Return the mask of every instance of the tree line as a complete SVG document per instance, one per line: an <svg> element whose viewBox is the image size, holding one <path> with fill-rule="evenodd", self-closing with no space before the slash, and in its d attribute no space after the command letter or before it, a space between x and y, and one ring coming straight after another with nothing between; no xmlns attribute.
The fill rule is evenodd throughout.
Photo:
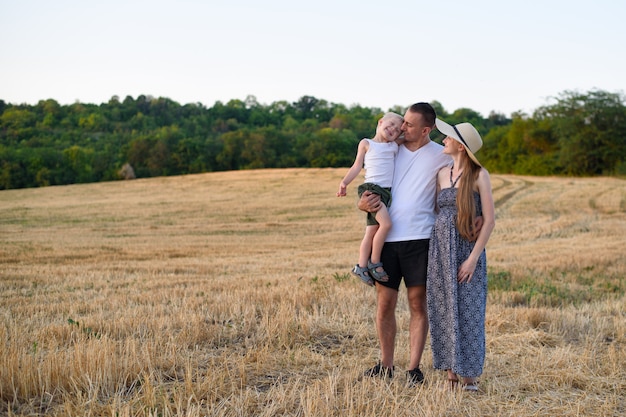
<svg viewBox="0 0 626 417"><path fill-rule="evenodd" d="M116 95L106 103L61 105L53 99L41 100L36 105L10 104L0 99L0 189L9 189L117 180L122 177L121 168L130 166L136 177L166 176L229 170L298 167L348 167L353 163L359 139L374 136L377 119L385 112L381 109L339 104L305 95L295 102L277 101L267 105L258 103L254 96L222 103L218 101L211 108L195 102L183 105L167 98L141 95L135 99L128 95L122 102ZM440 117L450 123L472 122L483 136L484 146L477 156L491 172L533 175L626 175L626 109L622 94L596 90L584 93L566 91L557 98L555 103L539 108L531 115L515 113L509 117L493 112L486 117L468 107L449 112L437 101L431 103ZM388 110L403 114L406 109L397 107ZM433 140L440 140L434 131Z"/></svg>

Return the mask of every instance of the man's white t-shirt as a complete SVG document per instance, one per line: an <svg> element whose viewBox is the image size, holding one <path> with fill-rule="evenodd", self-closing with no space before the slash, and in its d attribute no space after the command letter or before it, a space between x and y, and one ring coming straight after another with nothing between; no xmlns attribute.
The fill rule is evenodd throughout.
<svg viewBox="0 0 626 417"><path fill-rule="evenodd" d="M430 238L435 219L436 176L440 169L451 164L451 158L442 152L443 146L431 141L416 151L409 151L404 145L400 145L396 157L392 190L392 201L389 211L392 223L392 227L386 239L387 242L396 242Z"/></svg>

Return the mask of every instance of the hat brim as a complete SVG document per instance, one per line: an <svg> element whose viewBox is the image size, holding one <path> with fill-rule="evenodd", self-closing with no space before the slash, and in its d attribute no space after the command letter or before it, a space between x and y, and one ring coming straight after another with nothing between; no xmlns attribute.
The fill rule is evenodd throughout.
<svg viewBox="0 0 626 417"><path fill-rule="evenodd" d="M468 147L461 139L456 131L453 126L437 118L435 122L436 122L436 126L439 131L444 135L453 139L459 143L463 145L469 157L478 165L482 167L481 163L478 160L473 153Z"/></svg>

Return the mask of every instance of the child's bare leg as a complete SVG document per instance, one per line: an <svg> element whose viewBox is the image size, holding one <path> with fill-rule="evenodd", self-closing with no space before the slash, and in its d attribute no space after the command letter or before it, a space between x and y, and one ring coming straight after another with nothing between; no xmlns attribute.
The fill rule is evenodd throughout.
<svg viewBox="0 0 626 417"><path fill-rule="evenodd" d="M381 255L385 240L391 228L392 223L386 206L382 205L381 209L376 213L376 220L379 224L379 225L372 240L371 259L372 263L379 263L381 260ZM382 268L380 268L380 272L382 272Z"/></svg>
<svg viewBox="0 0 626 417"><path fill-rule="evenodd" d="M372 247L372 240L379 226L377 225L368 226L366 228L365 233L360 245L359 254L359 263L351 270L352 274L360 278L362 282L369 286L374 286L374 282L369 271L369 267L368 263Z"/></svg>
<svg viewBox="0 0 626 417"><path fill-rule="evenodd" d="M370 256L372 252L372 245L374 237L377 233L379 226L377 225L368 225L366 228L365 233L360 246L359 257L359 267L367 267Z"/></svg>
<svg viewBox="0 0 626 417"><path fill-rule="evenodd" d="M382 282L387 282L389 278L384 268L384 266L381 262L381 255L387 234L388 234L391 227L391 222L388 211L386 206L382 204L382 208L376 213L376 219L379 224L377 231L373 238L372 246L371 261L368 265L368 269L370 273L370 276L376 280Z"/></svg>

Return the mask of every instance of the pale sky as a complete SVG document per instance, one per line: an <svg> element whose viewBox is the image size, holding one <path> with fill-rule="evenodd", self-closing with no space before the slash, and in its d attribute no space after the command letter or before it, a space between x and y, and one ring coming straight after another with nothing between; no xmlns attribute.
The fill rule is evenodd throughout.
<svg viewBox="0 0 626 417"><path fill-rule="evenodd" d="M507 115L519 110L529 114L566 90L584 92L596 89L622 94L626 88L626 2L621 0L531 0L512 2L504 0L398 0L394 1L346 0L107 0L0 0L0 99L13 104L32 104L51 98L62 104L108 102L112 96L137 98L141 94L172 99L180 104L201 103L207 107L252 95L263 105L282 100L293 102L306 95L349 106L356 104L386 110L395 105L405 107L417 101L439 101L448 112L466 106L487 117L492 110Z"/></svg>

